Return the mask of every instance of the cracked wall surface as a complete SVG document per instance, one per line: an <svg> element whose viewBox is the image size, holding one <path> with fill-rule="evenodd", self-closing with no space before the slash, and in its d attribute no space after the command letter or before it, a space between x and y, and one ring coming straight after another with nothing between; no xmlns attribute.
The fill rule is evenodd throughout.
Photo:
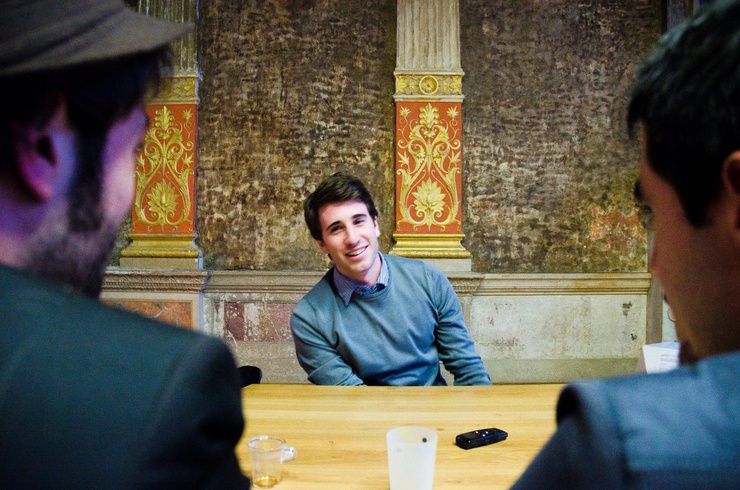
<svg viewBox="0 0 740 490"><path fill-rule="evenodd" d="M646 267L646 238L638 223L632 192L639 157L636 143L627 137L625 121L627 95L636 65L655 44L660 32L660 11L655 0L590 1L528 0L460 0L461 59L463 71L463 217L464 245L471 253L474 272L504 273L645 271ZM204 254L204 267L213 270L321 270L329 266L304 227L301 202L320 180L337 170L350 171L364 180L374 195L380 215L381 251L390 250L394 211L394 88L396 5L392 0L233 1L213 0L201 3L198 44L201 71L196 189L198 242ZM121 234L117 250L125 245L126 236ZM116 250L110 264L117 263Z"/></svg>

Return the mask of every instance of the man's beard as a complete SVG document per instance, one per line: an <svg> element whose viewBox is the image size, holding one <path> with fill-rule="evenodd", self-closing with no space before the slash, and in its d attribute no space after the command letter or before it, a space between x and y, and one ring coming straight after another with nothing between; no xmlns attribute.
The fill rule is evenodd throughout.
<svg viewBox="0 0 740 490"><path fill-rule="evenodd" d="M102 191L103 185L103 164L102 159L107 135L91 132L77 135L78 164L71 188L64 205L59 206L54 212L56 216L48 216L45 224L37 235L38 239L29 247L24 259L24 269L30 273L87 296L97 298L100 294L109 255L117 239L120 221L116 222L106 215L103 205Z"/></svg>
<svg viewBox="0 0 740 490"><path fill-rule="evenodd" d="M97 230L71 231L67 215L56 220L54 224L48 227L43 239L32 245L26 253L24 269L30 273L87 296L97 298L101 291L108 258L117 238L118 224L103 222Z"/></svg>

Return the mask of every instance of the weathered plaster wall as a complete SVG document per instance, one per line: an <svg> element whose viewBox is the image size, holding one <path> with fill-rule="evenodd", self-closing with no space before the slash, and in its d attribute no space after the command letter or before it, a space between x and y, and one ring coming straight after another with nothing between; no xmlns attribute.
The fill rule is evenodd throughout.
<svg viewBox="0 0 740 490"><path fill-rule="evenodd" d="M393 72L395 60L395 1L349 1L329 0L236 2L217 0L202 3L199 51L203 80L201 87L197 225L208 268L280 270L326 268L327 264L308 235L302 217L302 200L319 181L338 169L350 171L362 178L376 197L380 213L391 216L393 211ZM384 250L390 246L390 222L384 224Z"/></svg>
<svg viewBox="0 0 740 490"><path fill-rule="evenodd" d="M465 246L471 253L475 272L588 272L645 270L645 237L637 222L631 195L638 153L635 145L626 139L624 123L626 95L635 65L653 45L660 31L660 14L653 0L587 1L527 0L460 0L463 79ZM323 177L338 169L350 170L364 179L375 196L381 216L382 250L389 250L394 208L393 165L393 70L395 66L396 3L392 0L202 1L198 54L202 71L197 188L197 227L207 269L295 270L322 269L328 265L308 236L301 216L301 201Z"/></svg>
<svg viewBox="0 0 740 490"><path fill-rule="evenodd" d="M450 275L450 280L460 299L467 324L479 352L494 382L562 382L577 379L624 374L634 371L639 350L645 341L646 294L650 276L644 273L592 274L479 274L465 272ZM288 321L293 307L320 278L323 272L214 271L208 280L203 299L203 330L224 339L232 348L239 364L253 364L263 368L264 382L307 382L306 374L298 365Z"/></svg>
<svg viewBox="0 0 740 490"><path fill-rule="evenodd" d="M501 273L643 271L646 265L645 236L637 221L631 194L638 156L636 145L627 138L624 123L627 94L636 65L655 43L660 31L658 0L581 1L547 0L460 0L463 78L464 176L464 246L471 252L474 271ZM328 265L308 236L301 216L301 202L322 178L339 169L351 171L367 182L381 214L381 250L390 250L394 208L393 71L395 64L395 2L391 0L282 0L234 2L215 0L202 3L198 42L201 72L197 190L197 230L207 269L302 270L323 269ZM116 266L120 249L128 243L125 226L110 262Z"/></svg>
<svg viewBox="0 0 740 490"><path fill-rule="evenodd" d="M513 1L461 0L462 63L466 73L463 82L466 205L465 231L475 270L502 272L584 272L644 270L646 262L644 230L639 227L632 195L638 157L637 146L628 140L625 126L626 100L636 64L657 39L660 27L660 11L649 1Z"/></svg>

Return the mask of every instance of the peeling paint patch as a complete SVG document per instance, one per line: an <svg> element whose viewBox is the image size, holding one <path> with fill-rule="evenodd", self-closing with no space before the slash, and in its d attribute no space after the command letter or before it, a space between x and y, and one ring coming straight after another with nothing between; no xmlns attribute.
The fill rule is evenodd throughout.
<svg viewBox="0 0 740 490"><path fill-rule="evenodd" d="M591 214L593 218L591 225L591 238L595 240L603 240L606 244L608 250L625 254L636 248L645 241L645 236L644 229L640 224L639 215L636 209L628 214L623 213L617 210L602 210L594 206L590 206Z"/></svg>

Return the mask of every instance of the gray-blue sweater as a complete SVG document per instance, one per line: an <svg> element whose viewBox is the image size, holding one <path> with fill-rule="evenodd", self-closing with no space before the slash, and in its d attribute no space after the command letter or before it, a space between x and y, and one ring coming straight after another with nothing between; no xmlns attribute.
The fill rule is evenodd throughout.
<svg viewBox="0 0 740 490"><path fill-rule="evenodd" d="M454 377L456 385L489 385L491 381L466 327L458 298L444 274L436 268L422 261L383 254L389 270L388 284L384 289L367 296L354 295L346 307L333 284L333 268L307 294L294 309L290 322L298 359L312 383L330 385L446 385L440 371L439 360Z"/></svg>

